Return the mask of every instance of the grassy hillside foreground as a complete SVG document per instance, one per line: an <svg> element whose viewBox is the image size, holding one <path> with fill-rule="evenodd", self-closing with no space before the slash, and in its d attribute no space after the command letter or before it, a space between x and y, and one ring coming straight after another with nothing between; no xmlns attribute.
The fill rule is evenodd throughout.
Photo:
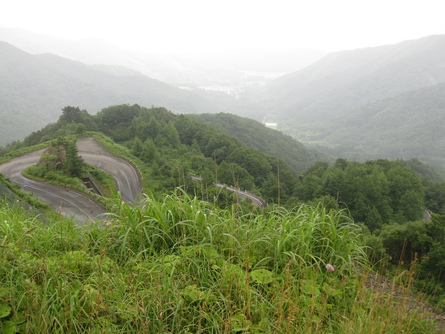
<svg viewBox="0 0 445 334"><path fill-rule="evenodd" d="M108 221L94 226L77 226L59 216L44 224L31 210L23 210L14 203L0 203L0 322L4 333L304 333L432 333L435 325L424 315L408 311L406 303L393 304L392 293L382 294L365 288L367 262L364 249L360 245L360 231L342 211L328 211L321 207L302 206L290 211L279 209L261 213L244 212L236 206L224 211L179 192L160 201L148 197L142 207L133 207L118 201Z"/></svg>

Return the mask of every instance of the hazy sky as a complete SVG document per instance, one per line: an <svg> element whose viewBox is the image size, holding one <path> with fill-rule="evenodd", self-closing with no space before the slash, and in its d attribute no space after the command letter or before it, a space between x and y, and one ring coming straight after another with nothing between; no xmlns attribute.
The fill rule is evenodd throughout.
<svg viewBox="0 0 445 334"><path fill-rule="evenodd" d="M266 0L125 0L78 0L74 1L54 0L4 0L0 12L0 26L21 28L32 31L70 39L89 38L99 38L121 46L159 52L248 48L289 49L309 47L332 51L395 43L408 39L414 39L429 35L445 33L445 21L443 17L443 0Z"/></svg>

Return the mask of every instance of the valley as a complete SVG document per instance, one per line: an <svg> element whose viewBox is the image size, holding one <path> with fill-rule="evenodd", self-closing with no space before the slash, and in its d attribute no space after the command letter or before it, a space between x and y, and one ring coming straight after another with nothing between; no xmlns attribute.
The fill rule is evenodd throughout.
<svg viewBox="0 0 445 334"><path fill-rule="evenodd" d="M385 46L337 52L325 55L315 53L305 56L306 65L291 65L290 56L284 62L276 61L275 67L265 66L267 59L280 59L276 54L259 62L250 61L247 54L242 62L233 62L232 70L224 71L223 54L211 66L203 56L198 62L186 62L175 60L178 67L165 72L182 73L184 80L164 80L160 74L150 77L138 67L124 68L125 64L137 64L137 61L121 61L134 56L104 45L97 50L116 56L113 64L97 65L100 60L86 56L72 57L85 63L47 54L30 54L6 43L1 44L0 109L1 116L5 121L0 124L0 146L19 139L51 122L56 121L59 112L65 105L76 105L94 114L105 107L123 103L165 107L175 113L196 114L225 112L267 123L277 123L277 129L292 136L307 146L332 156L363 161L380 158L397 159L417 159L443 167L445 159L440 148L444 140L443 117L445 108L443 89L445 82L444 61L444 36L436 35ZM14 41L31 52L42 52L43 49L32 48L28 41L3 32L8 41ZM47 52L54 51L69 57L56 48L52 49L47 46ZM144 68L164 68L147 63ZM194 66L201 62L201 71ZM217 76L226 72L227 78Z"/></svg>
<svg viewBox="0 0 445 334"><path fill-rule="evenodd" d="M0 325L51 332L96 331L125 332L292 332L297 322L302 332L331 333L432 333L436 327L428 315L408 309L407 296L422 294L436 307L434 319L445 309L443 269L445 249L445 73L445 34L387 45L329 53L312 53L304 66L297 67L296 54L239 54L239 61L228 62L226 53L214 58L189 59L166 56L151 57L120 50L104 44L56 44L32 44L25 38L0 42L0 175L5 197L0 199L0 259L4 270L0 276L8 291L0 289L5 304L0 303ZM107 193L101 204L80 192L27 179L20 172L40 160L44 147L51 148L29 175L65 184L93 172ZM31 193L52 206L34 214ZM377 276L386 288L384 295L372 288ZM34 306L50 297L54 299L41 309ZM389 288L386 277L405 290Z"/></svg>

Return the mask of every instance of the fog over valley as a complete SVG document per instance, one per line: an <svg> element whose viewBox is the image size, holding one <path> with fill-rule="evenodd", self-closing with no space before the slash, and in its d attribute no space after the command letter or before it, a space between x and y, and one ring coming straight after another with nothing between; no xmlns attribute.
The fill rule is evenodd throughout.
<svg viewBox="0 0 445 334"><path fill-rule="evenodd" d="M187 0L103 0L66 2L58 0L17 0L5 2L0 11L0 262L0 332L9 333L375 333L445 333L445 23L441 1L273 0Z"/></svg>
<svg viewBox="0 0 445 334"><path fill-rule="evenodd" d="M362 3L348 1L295 4L289 1L237 3L230 1L218 5L196 0L186 4L173 0L160 4L131 1L124 5L80 2L72 7L66 7L54 1L46 0L37 5L29 1L19 1L8 5L8 14L0 13L1 68L0 111L3 119L0 145L22 139L28 134L57 119L63 107L70 105L78 106L93 114L110 105L123 103L162 106L176 113L232 113L262 122L288 134L305 144L333 155L362 160L375 157L402 158L418 157L440 163L443 157L436 152L437 142L421 134L433 121L436 127L442 104L439 91L443 82L443 34L445 30L433 0L419 4L403 1ZM423 139L415 146L405 145L409 133ZM434 106L420 96L434 95ZM31 10L22 12L24 5ZM416 97L416 102L406 102Z"/></svg>

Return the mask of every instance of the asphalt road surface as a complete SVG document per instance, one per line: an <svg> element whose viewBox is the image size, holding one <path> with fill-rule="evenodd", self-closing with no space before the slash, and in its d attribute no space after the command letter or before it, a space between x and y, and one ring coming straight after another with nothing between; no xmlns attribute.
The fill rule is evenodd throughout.
<svg viewBox="0 0 445 334"><path fill-rule="evenodd" d="M227 186L223 184L215 184L215 186L220 187L224 187L236 193L240 198L244 199L249 198L251 201L253 205L264 208L268 206L267 205L265 201L258 197L245 191L240 191L242 190L233 187Z"/></svg>
<svg viewBox="0 0 445 334"><path fill-rule="evenodd" d="M102 205L87 195L65 188L28 179L22 175L22 171L29 166L37 163L44 150L39 150L17 158L12 159L5 163L0 165L0 172L12 182L21 185L24 190L29 191L50 205L55 211L60 212L63 216L72 217L75 222L80 223L84 223L103 218L106 212ZM126 161L113 155L91 138L84 138L77 141L78 152L82 157L86 163L103 170L110 174L115 180L122 200L127 202L134 203L141 200L142 192L141 179L138 171L133 165ZM261 199L248 193L232 187L226 188L233 191L242 198L250 198L254 205L265 207L267 204ZM218 184L216 186L223 187L227 186Z"/></svg>
<svg viewBox="0 0 445 334"><path fill-rule="evenodd" d="M241 191L240 189L233 187L228 186L224 184L215 183L214 186L222 188L225 188L232 191L238 196L243 199L249 198L251 200L252 204L259 207L266 208L267 204L264 200L257 196L252 194L245 191ZM200 181L203 179L199 176L192 176L192 179Z"/></svg>
<svg viewBox="0 0 445 334"><path fill-rule="evenodd" d="M95 167L103 170L110 174L115 180L122 199L123 201L133 203L141 200L142 188L138 171L133 165L126 161L113 155L91 138L77 139L77 144L79 155L81 155L85 162Z"/></svg>
<svg viewBox="0 0 445 334"><path fill-rule="evenodd" d="M81 193L62 187L36 181L26 178L21 174L24 169L31 165L35 164L39 161L40 157L44 150L40 150L17 158L12 159L5 163L0 165L0 172L12 182L22 186L25 191L32 192L34 195L50 205L54 210L66 217L73 217L73 221L77 223L84 223L99 219L105 212L104 207L96 201L90 197Z"/></svg>
<svg viewBox="0 0 445 334"><path fill-rule="evenodd" d="M87 195L65 188L28 179L22 175L22 171L29 166L37 163L44 150L40 150L17 158L12 159L5 163L0 165L0 172L12 182L22 186L25 191L29 191L50 205L56 211L67 217L73 217L74 222L79 223L84 223L103 218L106 211L102 205ZM113 176L117 184L117 187L123 200L132 203L136 201L141 197L142 189L139 175L136 169L130 164L124 160L112 155L106 150L91 138L79 139L77 143L79 153L87 163L104 170Z"/></svg>

